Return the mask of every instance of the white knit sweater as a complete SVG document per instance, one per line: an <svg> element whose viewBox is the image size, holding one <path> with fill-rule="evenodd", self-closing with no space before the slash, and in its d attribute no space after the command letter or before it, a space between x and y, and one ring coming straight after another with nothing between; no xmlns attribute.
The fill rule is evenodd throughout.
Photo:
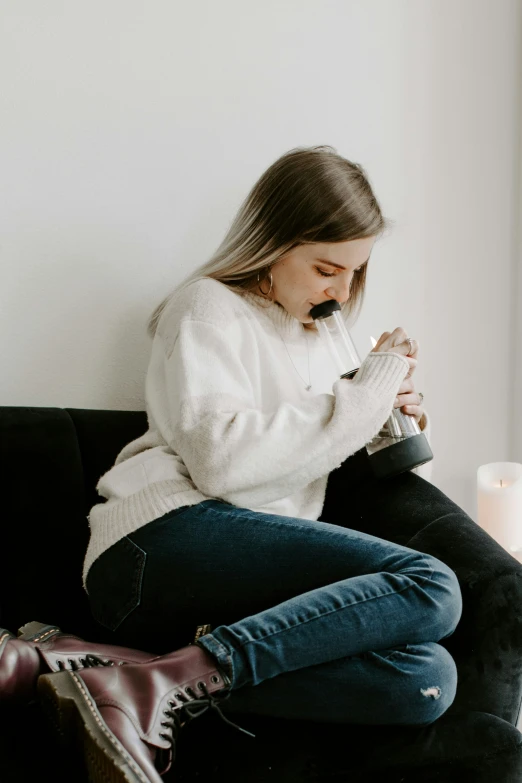
<svg viewBox="0 0 522 783"><path fill-rule="evenodd" d="M88 514L91 534L83 569L84 586L88 570L96 558L123 537L176 508L215 498L260 512L317 520L322 511L328 474L378 433L392 411L394 399L409 367L406 358L394 353L369 353L353 380L342 379L318 333L308 331L280 305L252 293L239 294L214 279L204 278L177 292L162 315L153 341L144 394L149 430L120 451L112 468L101 477L95 489L107 501L96 504ZM308 382L307 340L312 388L308 392L298 374ZM429 479L429 462L415 471Z"/></svg>

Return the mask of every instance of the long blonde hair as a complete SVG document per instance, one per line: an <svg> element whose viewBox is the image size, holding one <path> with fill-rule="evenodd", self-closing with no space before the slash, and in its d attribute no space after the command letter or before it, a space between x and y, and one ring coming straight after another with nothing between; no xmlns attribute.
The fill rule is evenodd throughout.
<svg viewBox="0 0 522 783"><path fill-rule="evenodd" d="M220 281L239 294L257 289L267 278L271 266L296 246L311 243L332 243L381 235L393 222L384 218L363 166L343 158L331 146L322 145L309 148L294 148L280 157L263 173L242 204L226 235L212 257L186 278L156 307L147 325L147 333L153 338L162 314L175 292L197 280L208 277ZM352 277L349 300L341 307L344 321L357 318L363 303L367 264ZM313 322L304 327L318 330Z"/></svg>

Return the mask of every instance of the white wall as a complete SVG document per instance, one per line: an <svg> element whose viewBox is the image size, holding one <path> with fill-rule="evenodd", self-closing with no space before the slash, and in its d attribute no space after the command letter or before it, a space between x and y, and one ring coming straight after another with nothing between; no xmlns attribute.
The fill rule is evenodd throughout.
<svg viewBox="0 0 522 783"><path fill-rule="evenodd" d="M520 119L519 140L517 155L514 168L518 173L518 180L515 184L516 188L514 201L515 213L514 238L515 242L515 252L513 258L512 312L511 333L512 358L514 370L514 380L511 404L512 418L510 460L522 463L522 411L521 407L522 395L522 84L518 92L518 115ZM522 76L522 44L518 51L518 73Z"/></svg>
<svg viewBox="0 0 522 783"><path fill-rule="evenodd" d="M143 410L143 385L150 345L144 326L154 306L193 268L206 260L220 241L246 193L269 164L292 147L326 143L365 167L386 215L396 221L394 232L376 246L372 259L367 302L353 333L361 353L370 349L369 337L401 325L422 344L416 379L433 420L434 483L474 516L476 467L482 463L509 458L514 378L511 368L514 353L512 297L515 258L516 156L521 133L516 97L521 85L516 59L520 48L520 3L515 0L277 0L183 3L170 0L92 0L88 3L29 0L1 5L0 22L1 313L0 404Z"/></svg>

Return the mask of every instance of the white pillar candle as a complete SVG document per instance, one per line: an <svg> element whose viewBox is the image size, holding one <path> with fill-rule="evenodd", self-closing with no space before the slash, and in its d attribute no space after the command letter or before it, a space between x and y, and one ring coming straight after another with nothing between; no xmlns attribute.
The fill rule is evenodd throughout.
<svg viewBox="0 0 522 783"><path fill-rule="evenodd" d="M522 464L511 462L498 462L480 466L477 471L478 524L511 554L522 562Z"/></svg>

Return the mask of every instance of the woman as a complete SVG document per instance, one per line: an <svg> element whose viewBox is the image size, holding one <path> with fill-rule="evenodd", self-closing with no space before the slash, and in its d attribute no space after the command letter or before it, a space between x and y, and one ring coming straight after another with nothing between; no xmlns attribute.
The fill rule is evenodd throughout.
<svg viewBox="0 0 522 783"><path fill-rule="evenodd" d="M456 574L441 560L359 530L365 524L384 527L413 497L412 534L449 510L465 514L427 480L411 472L386 481L373 479L364 447L381 429L395 406L415 417L425 431L428 421L411 377L417 364L418 344L400 328L383 334L352 380L342 379L326 354L309 311L316 304L331 299L339 301L347 323L359 314L372 247L387 226L364 170L327 147L290 150L266 170L249 194L216 254L161 303L150 320L152 352L146 380L147 433L126 446L96 487L104 500L90 512L91 535L83 575L94 617L129 651L118 654L122 668L92 668L40 676L39 689L64 729L73 724L67 717L75 711L95 780L110 772L125 781L157 781L170 763L177 729L199 711L226 701L222 710L341 723L426 725L436 720L454 702L457 680L455 662L438 642L453 633L461 617L462 599ZM131 648L154 650L161 655L137 659ZM90 663L101 663L106 650L101 647ZM429 465L415 471L428 476Z"/></svg>

